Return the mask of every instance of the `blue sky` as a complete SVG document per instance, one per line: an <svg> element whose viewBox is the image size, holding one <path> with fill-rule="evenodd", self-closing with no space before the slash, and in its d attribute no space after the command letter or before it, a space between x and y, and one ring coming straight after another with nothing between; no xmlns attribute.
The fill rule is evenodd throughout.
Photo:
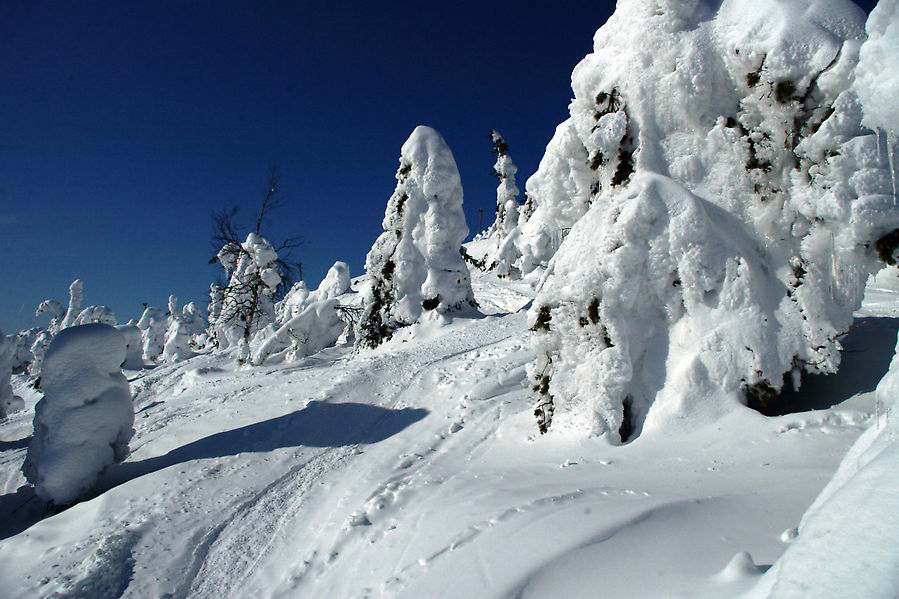
<svg viewBox="0 0 899 599"><path fill-rule="evenodd" d="M82 277L86 304L108 304L121 322L140 316L143 301L164 308L170 292L184 301L204 301L217 269L208 265L212 211L239 205L238 221L250 225L272 164L279 164L285 205L263 233L274 239L298 235L306 241L297 253L308 285L314 288L334 260L348 261L353 276L362 274L365 254L379 233L385 205L392 191L400 146L418 123L440 130L454 153L462 176L469 229L477 229L479 207L489 225L495 200L488 129L502 132L520 169L519 186L533 172L556 125L567 116L571 69L591 49L593 32L607 19L615 3L595 1L538 2L333 2L69 1L5 0L0 3L0 241L0 327L7 333L46 322L32 317L37 304L46 297L66 302L68 283Z"/></svg>

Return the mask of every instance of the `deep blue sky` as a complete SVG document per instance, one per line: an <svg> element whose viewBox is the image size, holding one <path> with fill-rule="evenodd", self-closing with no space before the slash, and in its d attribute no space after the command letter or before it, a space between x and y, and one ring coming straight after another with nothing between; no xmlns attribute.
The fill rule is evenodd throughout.
<svg viewBox="0 0 899 599"><path fill-rule="evenodd" d="M268 228L268 237L303 236L306 244L296 254L313 289L334 260L349 262L353 276L362 274L365 254L379 233L385 204L392 191L400 146L418 123L440 130L454 153L461 173L470 230L478 227L478 208L484 208L484 226L491 220L496 191L487 131L493 127L503 134L520 169L519 186L533 172L556 125L567 116L571 69L592 47L592 35L614 9L611 1L521 2L323 2L77 1L1 0L0 5L0 273L0 327L7 333L40 323L32 313L43 298L67 302L67 284L76 277L85 280L85 304L108 304L121 322L140 316L143 301L164 308L168 294L205 303L216 269L208 264L212 211L237 205L247 227L253 219L272 163L281 165L281 192L288 202Z"/></svg>

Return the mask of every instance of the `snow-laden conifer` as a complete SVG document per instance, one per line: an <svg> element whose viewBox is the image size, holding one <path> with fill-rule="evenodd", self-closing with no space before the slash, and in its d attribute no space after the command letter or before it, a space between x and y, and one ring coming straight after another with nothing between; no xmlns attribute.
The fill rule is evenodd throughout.
<svg viewBox="0 0 899 599"><path fill-rule="evenodd" d="M168 325L168 318L163 310L149 306L146 307L136 325L141 330L142 340L142 354L144 359L155 362L160 358L165 344L165 337Z"/></svg>
<svg viewBox="0 0 899 599"><path fill-rule="evenodd" d="M0 330L0 420L6 418L9 414L20 410L24 408L24 402L18 397L14 395L11 385L12 361L16 350L15 337L6 337Z"/></svg>
<svg viewBox="0 0 899 599"><path fill-rule="evenodd" d="M42 372L42 388L45 394L35 407L34 432L23 467L27 480L32 483L38 496L59 505L71 504L91 489L102 471L110 465L124 460L128 453L128 444L133 434L133 407L128 383L119 367L125 358L126 344L121 333L106 324L89 324L63 329L53 340L45 356Z"/></svg>
<svg viewBox="0 0 899 599"><path fill-rule="evenodd" d="M428 127L418 126L402 147L396 188L388 203L383 222L384 230L367 255L366 266L370 284L364 299L363 312L357 330L357 345L373 348L391 337L396 329L416 323L424 310L444 314L475 305L469 273L460 253L461 244L468 233L462 209L462 190L460 178L452 153L438 132Z"/></svg>
<svg viewBox="0 0 899 599"><path fill-rule="evenodd" d="M521 255L515 243L519 221L519 207L517 198L520 192L515 183L515 175L518 170L508 153L508 146L500 134L491 129L490 136L493 146L493 152L497 157L493 172L494 176L498 179L496 213L495 221L488 230L486 235L490 240L489 248L484 260L488 269L494 270L498 276L518 278L519 272L515 264Z"/></svg>
<svg viewBox="0 0 899 599"><path fill-rule="evenodd" d="M194 355L190 345L194 336L199 334L206 329L206 322L201 313L200 309L192 302L179 309L176 295L169 295L169 311L168 324L165 334L165 340L161 356L164 361L169 363L186 360Z"/></svg>
<svg viewBox="0 0 899 599"><path fill-rule="evenodd" d="M840 335L849 328L869 274L891 260L899 215L893 203L887 153L878 150L877 134L862 124L862 109L851 85L863 34L864 13L848 1L754 2L735 0L719 6L701 2L667 3L662 11L654 1L623 2L594 38L595 50L574 69L571 117L560 126L527 190L538 206L521 230L522 270L549 268L529 316L538 358L529 371L538 400L538 425L580 429L620 441L646 430L719 416L743 402L767 410L784 384L784 373L834 373L840 362Z"/></svg>

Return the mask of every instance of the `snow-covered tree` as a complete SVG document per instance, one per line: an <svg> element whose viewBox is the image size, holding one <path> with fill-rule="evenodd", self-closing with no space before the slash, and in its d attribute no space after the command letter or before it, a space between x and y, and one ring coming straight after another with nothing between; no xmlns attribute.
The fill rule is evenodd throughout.
<svg viewBox="0 0 899 599"><path fill-rule="evenodd" d="M23 374L28 372L34 357L30 349L43 330L37 327L18 332L15 338L15 350L12 357L11 368L13 374Z"/></svg>
<svg viewBox="0 0 899 599"><path fill-rule="evenodd" d="M488 269L494 270L498 276L517 278L520 273L515 264L521 256L515 241L518 237L519 209L517 198L520 192L515 183L515 175L518 170L508 153L508 147L501 135L492 129L489 135L493 144L493 152L497 157L493 174L499 181L497 189L496 220L488 230L487 235L491 242L485 260Z"/></svg>
<svg viewBox="0 0 899 599"><path fill-rule="evenodd" d="M198 307L192 301L179 310L176 296L170 294L169 301L169 312L168 325L165 335L165 341L162 353L162 359L166 362L175 362L185 360L195 355L190 345L194 336L200 334L206 327L206 323Z"/></svg>
<svg viewBox="0 0 899 599"><path fill-rule="evenodd" d="M223 349L234 346L238 348L238 362L243 365L250 357L250 343L255 335L274 322L275 316L274 302L291 287L290 275L293 268L285 259L301 242L299 238L287 238L275 247L261 235L261 229L273 210L282 206L283 201L278 192L278 169L273 166L261 203L254 230L241 243L234 220L235 210L214 214L215 230L212 241L218 253L211 263L217 260L225 270L226 284L212 286L209 310L210 337L216 346Z"/></svg>
<svg viewBox="0 0 899 599"><path fill-rule="evenodd" d="M63 329L53 340L44 359L42 375L42 387L45 394L35 407L34 433L22 468L27 480L34 485L38 496L57 505L67 505L79 499L95 485L98 475L107 467L126 458L128 454L128 444L133 434L133 407L128 383L120 369L126 353L126 344L122 334L112 327L104 324L90 324Z"/></svg>
<svg viewBox="0 0 899 599"><path fill-rule="evenodd" d="M439 133L431 128L419 125L402 147L396 188L388 203L383 222L383 230L365 259L370 284L364 297L363 312L357 328L356 343L363 347L374 347L390 338L396 329L415 323L425 310L443 314L475 306L468 270L460 253L461 244L468 232L462 209L463 194L459 175L452 153Z"/></svg>
<svg viewBox="0 0 899 599"><path fill-rule="evenodd" d="M20 410L24 408L24 402L18 397L14 395L11 385L12 361L16 349L15 338L8 338L0 330L0 420L5 419L9 414Z"/></svg>
<svg viewBox="0 0 899 599"><path fill-rule="evenodd" d="M30 349L33 357L29 372L38 382L40 378L41 367L44 355L52 339L60 330L79 325L97 322L115 326L116 322L115 316L111 309L105 306L89 306L83 309L83 283L82 279L76 279L69 285L69 297L68 308L64 310L59 302L52 300L44 300L37 309L35 315L39 317L44 314L48 314L52 317L49 325L43 332L35 337Z"/></svg>
<svg viewBox="0 0 899 599"><path fill-rule="evenodd" d="M869 274L891 259L899 217L892 195L887 153L879 151L876 133L863 125L860 103L851 87L864 32L864 12L846 0L792 2L737 0L720 4L637 0L622 4L595 36L595 50L574 69L571 117L560 126L527 190L538 201L534 214L521 229L522 270L546 266L545 279L528 317L538 358L529 371L538 400L536 411L539 427L575 428L619 442L645 431L716 417L742 404L764 407L774 401L787 373L798 382L802 372L831 373L840 365L839 335L849 328ZM551 233L573 227L561 245L553 242Z"/></svg>
<svg viewBox="0 0 899 599"><path fill-rule="evenodd" d="M115 327L124 337L126 344L126 354L124 362L122 364L122 369L135 370L140 370L144 368L143 355L143 346L142 331L135 325L129 323L124 325L118 325Z"/></svg>
<svg viewBox="0 0 899 599"><path fill-rule="evenodd" d="M142 340L142 353L144 359L155 362L160 358L165 344L165 337L168 326L168 318L166 314L163 310L153 307L147 306L136 325L141 330Z"/></svg>
<svg viewBox="0 0 899 599"><path fill-rule="evenodd" d="M347 293L350 289L349 266L343 262L335 262L315 291L309 292L303 282L298 282L278 305L278 325L274 333L264 341L256 352L253 359L254 364L260 365L276 353L286 351L284 358L289 361L313 354L336 343L347 327L340 314L341 305L337 301L338 297Z"/></svg>

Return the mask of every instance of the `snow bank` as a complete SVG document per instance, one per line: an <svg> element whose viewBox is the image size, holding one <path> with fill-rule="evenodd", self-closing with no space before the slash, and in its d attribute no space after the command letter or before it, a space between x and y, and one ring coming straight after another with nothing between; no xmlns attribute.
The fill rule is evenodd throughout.
<svg viewBox="0 0 899 599"><path fill-rule="evenodd" d="M126 355L125 338L115 329L105 324L91 324L64 329L54 338L45 357L42 372L42 388L45 394L35 407L34 432L23 467L27 480L33 484L39 497L63 506L75 501L94 485L99 474L109 465L124 460L128 453L128 444L133 434L133 408L128 384L119 367Z"/></svg>
<svg viewBox="0 0 899 599"><path fill-rule="evenodd" d="M899 595L899 546L896 542L899 529L899 409L899 341L889 370L877 386L875 397L887 411L849 450L833 478L801 519L798 537L746 599L774 597L781 599L813 597L864 597L868 599L891 599Z"/></svg>
<svg viewBox="0 0 899 599"><path fill-rule="evenodd" d="M878 147L877 136L863 125L861 106L850 85L864 33L864 13L848 1L755 2L731 0L720 3L636 1L620 4L608 23L596 32L594 51L573 70L570 118L560 126L527 190L537 209L520 229L521 271L548 270L529 317L538 358L529 371L538 399L538 423L544 431L556 417L571 426L618 441L652 428L716 417L742 402L765 406L776 397L786 372L832 373L840 363L839 333L847 330L863 296L867 276L892 259L899 213L893 202L888 160Z"/></svg>
<svg viewBox="0 0 899 599"><path fill-rule="evenodd" d="M397 179L398 184L388 203L383 222L384 233L378 238L367 256L366 265L370 286L364 299L364 310L357 333L357 342L364 346L373 347L390 338L396 329L416 322L425 310L444 314L475 305L468 269L461 256L461 244L468 232L462 208L463 195L459 174L452 153L438 132L428 127L418 126L402 147Z"/></svg>

